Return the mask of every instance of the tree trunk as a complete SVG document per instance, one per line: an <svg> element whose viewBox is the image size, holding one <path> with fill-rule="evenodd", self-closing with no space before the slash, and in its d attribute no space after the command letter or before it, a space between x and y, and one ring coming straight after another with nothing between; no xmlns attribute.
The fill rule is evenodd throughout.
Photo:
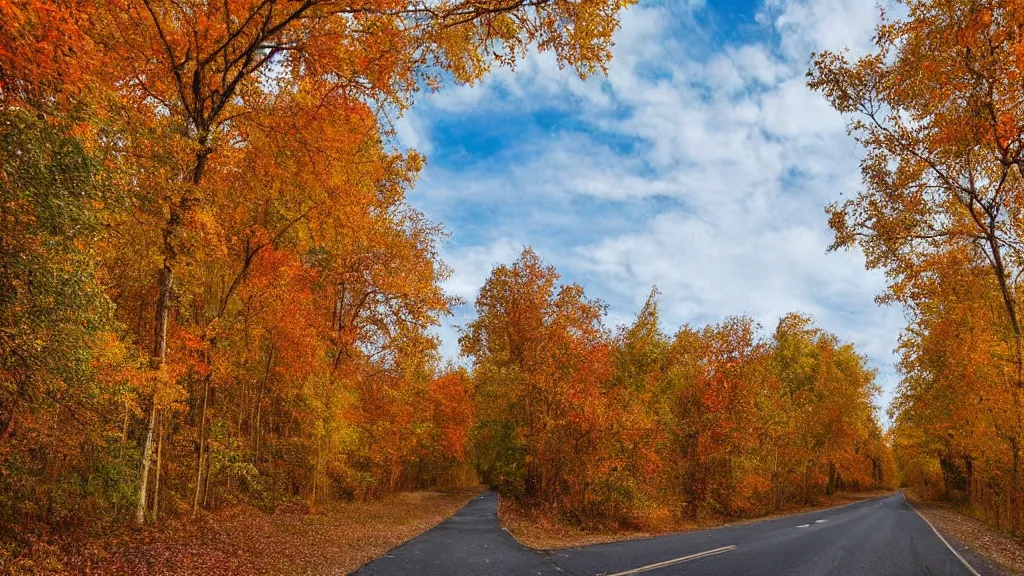
<svg viewBox="0 0 1024 576"><path fill-rule="evenodd" d="M164 230L164 265L158 276L158 287L159 291L156 306L153 347L151 357L151 365L155 371L160 372L166 362L166 338L171 296L173 287L173 271L171 264L174 250L170 248L171 238L178 217L176 211L172 210L172 214ZM153 450L153 432L157 413L156 390L154 389L153 403L143 448L141 481L138 496L135 521L138 525L144 523L147 504L149 468ZM154 386L160 386L158 373Z"/></svg>
<svg viewBox="0 0 1024 576"><path fill-rule="evenodd" d="M177 255L174 243L174 238L186 215L198 199L185 196L178 204L170 202L168 218L163 227L161 253L164 262L157 279L158 294L154 316L154 336L151 357L151 363L153 370L160 373L166 363L167 341L167 330L174 280L174 265ZM142 464L142 476L137 505L135 522L139 524L144 523L147 504L147 482L152 452L153 431L156 414L156 390L154 389L153 406L143 449ZM202 178L208 157L212 150L208 145L209 136L206 130L200 130L197 141L202 148L197 153L189 178L193 186L198 186Z"/></svg>
<svg viewBox="0 0 1024 576"><path fill-rule="evenodd" d="M142 461L142 472L135 517L135 523L140 525L145 522L145 513L147 506L147 499L148 479L150 464L152 453L152 439L156 415L156 406L155 401L151 410L143 452Z"/></svg>
<svg viewBox="0 0 1024 576"><path fill-rule="evenodd" d="M162 463L162 446L164 434L164 425L165 415L161 411L159 418L156 464L156 468L153 495L153 511L152 516L154 521L157 521L159 516L159 504L160 482Z"/></svg>
<svg viewBox="0 0 1024 576"><path fill-rule="evenodd" d="M258 466L261 435L261 424L262 402L268 382L270 373L273 363L275 348L272 343L269 350L264 377L260 385L256 401L256 410L253 434L253 443L254 447L253 454L253 464Z"/></svg>
<svg viewBox="0 0 1024 576"><path fill-rule="evenodd" d="M200 502L201 489L203 485L203 469L205 460L207 457L206 452L205 429L209 391L209 376L203 377L203 402L199 430L198 429L199 454L197 468L197 472L196 489L194 497L192 513L193 518L197 514Z"/></svg>
<svg viewBox="0 0 1024 576"><path fill-rule="evenodd" d="M1019 453L1018 440L1015 438L1011 440L1012 454L1011 484L1010 489L1010 513L1011 517L1010 522L1011 532L1016 534L1019 526L1019 497L1018 493L1019 479Z"/></svg>

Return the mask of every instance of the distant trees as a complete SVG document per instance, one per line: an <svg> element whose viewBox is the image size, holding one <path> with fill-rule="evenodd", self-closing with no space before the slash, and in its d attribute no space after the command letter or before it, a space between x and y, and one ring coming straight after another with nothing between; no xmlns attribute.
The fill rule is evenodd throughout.
<svg viewBox="0 0 1024 576"><path fill-rule="evenodd" d="M542 504L551 504L576 521L646 526L676 517L751 516L811 502L836 490L881 487L894 482L894 465L872 403L877 392L873 371L852 346L811 325L810 319L793 314L782 319L772 339L763 339L752 319L739 317L697 330L684 326L672 339L660 331L656 291L652 293L633 325L612 334L602 325L603 305L587 298L579 285L559 285L559 275L528 248L515 263L496 267L476 300L477 318L467 326L461 341L463 352L472 358L478 421L473 434L483 477L512 496Z"/></svg>

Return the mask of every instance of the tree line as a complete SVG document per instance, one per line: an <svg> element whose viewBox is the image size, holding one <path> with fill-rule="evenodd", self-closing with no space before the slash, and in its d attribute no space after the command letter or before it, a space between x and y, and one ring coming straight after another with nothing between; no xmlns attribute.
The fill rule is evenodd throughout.
<svg viewBox="0 0 1024 576"><path fill-rule="evenodd" d="M5 541L23 536L32 522L52 526L131 519L138 524L246 501L270 508L289 502L315 507L334 499L376 497L393 491L476 481L468 461L470 383L464 371L444 365L430 330L455 302L439 288L450 272L436 254L443 230L404 200L424 164L423 156L395 145L393 121L421 92L478 81L496 66L514 66L530 46L554 53L560 64L584 76L603 70L625 0L343 0L0 0L0 522Z"/></svg>
<svg viewBox="0 0 1024 576"><path fill-rule="evenodd" d="M528 248L515 263L495 267L475 302L477 317L464 328L460 341L463 354L470 358L477 421L472 431L475 460L483 478L509 496L555 510L580 525L649 528L695 519L754 516L815 503L839 490L861 490L893 486L897 474L885 434L877 420L875 372L852 345L813 325L811 318L796 313L784 316L769 336L751 318L738 316L704 327L684 326L671 336L662 332L655 289L632 325L610 330L603 323L605 305L587 297L578 284L561 284L558 272Z"/></svg>

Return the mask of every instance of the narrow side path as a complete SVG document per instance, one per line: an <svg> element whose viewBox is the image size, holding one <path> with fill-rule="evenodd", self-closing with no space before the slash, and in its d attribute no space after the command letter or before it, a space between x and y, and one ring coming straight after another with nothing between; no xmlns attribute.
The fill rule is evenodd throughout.
<svg viewBox="0 0 1024 576"><path fill-rule="evenodd" d="M497 517L497 493L490 491L476 497L449 519L423 534L390 551L384 556L353 572L355 576L409 575L438 576L503 575L556 575L565 576L565 572L559 569L543 556L521 545L501 527Z"/></svg>

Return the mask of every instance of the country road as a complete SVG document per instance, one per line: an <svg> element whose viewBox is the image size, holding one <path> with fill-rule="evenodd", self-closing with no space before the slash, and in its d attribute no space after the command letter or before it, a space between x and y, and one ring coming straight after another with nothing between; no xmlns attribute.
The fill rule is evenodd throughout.
<svg viewBox="0 0 1024 576"><path fill-rule="evenodd" d="M951 541L955 553L908 504L901 493L835 508L714 529L539 553L524 547L501 528L496 516L496 496L489 492L474 499L450 519L353 573L359 576L388 576L409 574L445 576L496 575L651 575L722 575L726 576L793 575L907 576L911 575L994 576L1001 574L972 553Z"/></svg>

